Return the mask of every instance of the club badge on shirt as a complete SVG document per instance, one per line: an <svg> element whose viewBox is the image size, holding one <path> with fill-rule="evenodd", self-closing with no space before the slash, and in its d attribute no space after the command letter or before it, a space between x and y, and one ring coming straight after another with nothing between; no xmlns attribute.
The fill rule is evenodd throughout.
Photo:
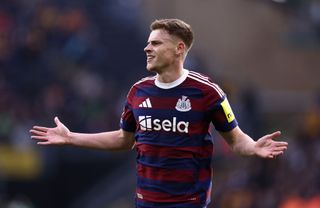
<svg viewBox="0 0 320 208"><path fill-rule="evenodd" d="M191 110L191 103L189 99L187 99L187 96L182 96L182 98L178 100L178 101L175 108L177 108L175 109L181 112L186 112Z"/></svg>

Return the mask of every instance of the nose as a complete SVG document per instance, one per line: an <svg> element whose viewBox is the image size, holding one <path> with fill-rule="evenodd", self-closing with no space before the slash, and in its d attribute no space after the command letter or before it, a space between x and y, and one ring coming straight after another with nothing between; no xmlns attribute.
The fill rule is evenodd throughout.
<svg viewBox="0 0 320 208"><path fill-rule="evenodd" d="M144 52L148 53L149 52L151 51L150 44L146 44L148 45L144 48Z"/></svg>

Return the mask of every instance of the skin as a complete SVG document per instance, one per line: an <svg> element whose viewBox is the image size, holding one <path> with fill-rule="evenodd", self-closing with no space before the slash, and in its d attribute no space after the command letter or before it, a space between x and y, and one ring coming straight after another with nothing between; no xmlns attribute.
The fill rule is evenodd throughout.
<svg viewBox="0 0 320 208"><path fill-rule="evenodd" d="M157 73L157 78L160 82L169 83L174 81L178 79L182 74L183 64L187 50L185 44L178 38L174 36L170 35L164 30L157 29L151 32L148 40L147 45L144 49L147 56L147 67L146 65L147 70Z"/></svg>
<svg viewBox="0 0 320 208"><path fill-rule="evenodd" d="M121 129L113 131L90 134L71 132L56 116L54 119L56 126L51 128L39 126L34 126L30 131L32 135L31 138L38 141L37 144L42 145L69 145L113 151L126 150L131 150L135 144L134 133L128 132ZM182 40L175 36L169 34L164 30L158 29L151 32L144 50L147 57L147 70L157 73L157 80L164 83L169 83L178 79L183 73L183 64L188 51L188 49ZM255 141L241 130L239 126L228 132L219 132L230 146L233 151L238 154L250 156L255 155L264 158L275 158L284 153L288 146L288 142L278 141L274 141L281 136L281 132L277 131L266 135Z"/></svg>

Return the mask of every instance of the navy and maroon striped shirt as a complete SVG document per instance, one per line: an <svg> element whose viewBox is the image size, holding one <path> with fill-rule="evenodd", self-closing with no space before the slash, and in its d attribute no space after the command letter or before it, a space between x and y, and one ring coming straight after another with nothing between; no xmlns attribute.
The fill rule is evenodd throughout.
<svg viewBox="0 0 320 208"><path fill-rule="evenodd" d="M135 133L137 156L137 174L136 207L176 207L201 208L207 205L210 200L212 174L211 159L213 151L213 143L210 131L210 123L212 122L216 130L224 132L231 130L238 125L223 91L207 77L198 73L184 69L184 74L177 80L172 83L161 83L157 81L156 76L143 79L133 85L128 94L120 124L123 130Z"/></svg>

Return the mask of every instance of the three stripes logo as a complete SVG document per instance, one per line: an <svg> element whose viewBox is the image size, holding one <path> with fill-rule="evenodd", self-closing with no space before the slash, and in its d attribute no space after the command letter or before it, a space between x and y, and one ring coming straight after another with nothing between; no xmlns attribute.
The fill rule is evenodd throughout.
<svg viewBox="0 0 320 208"><path fill-rule="evenodd" d="M189 131L189 122L182 121L178 121L177 117L173 117L172 120L167 119L163 120L157 119L153 119L151 115L148 115L144 116L138 116L140 128L143 131L159 131L163 130L167 132L171 131L172 132L188 133Z"/></svg>
<svg viewBox="0 0 320 208"><path fill-rule="evenodd" d="M139 106L140 107L148 108L152 108L152 105L149 98L148 98L142 102Z"/></svg>
<svg viewBox="0 0 320 208"><path fill-rule="evenodd" d="M161 120L157 118L154 118L150 115L139 115L138 119L139 121L140 129L143 131L162 131L162 130L167 132L171 131L173 132L188 133L189 123L189 122L184 121L180 121L175 117L170 118L172 119L167 119ZM148 98L142 102L139 106L139 107L144 108L152 108L151 100Z"/></svg>

